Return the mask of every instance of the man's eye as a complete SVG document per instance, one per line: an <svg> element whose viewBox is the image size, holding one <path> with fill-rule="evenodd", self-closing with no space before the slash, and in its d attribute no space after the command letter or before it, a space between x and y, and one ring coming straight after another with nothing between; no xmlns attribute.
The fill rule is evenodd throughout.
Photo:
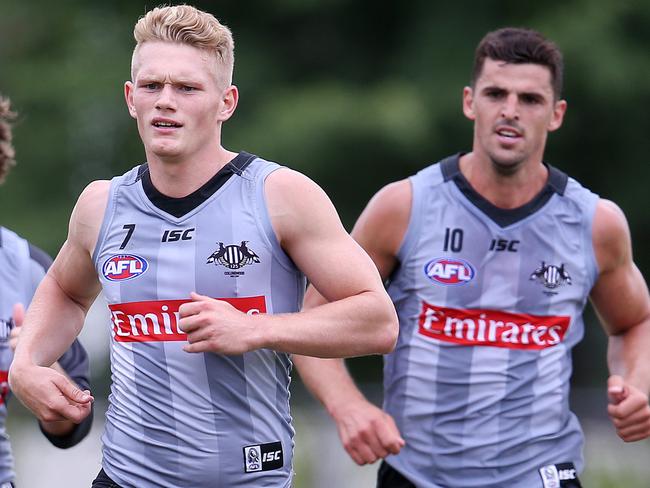
<svg viewBox="0 0 650 488"><path fill-rule="evenodd" d="M540 99L538 97L531 95L525 95L523 96L522 97L522 101L523 103L531 105L540 103Z"/></svg>

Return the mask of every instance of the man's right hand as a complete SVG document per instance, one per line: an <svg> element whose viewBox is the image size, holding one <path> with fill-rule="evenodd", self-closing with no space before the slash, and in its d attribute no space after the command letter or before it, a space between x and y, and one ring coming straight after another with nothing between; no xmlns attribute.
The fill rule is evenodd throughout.
<svg viewBox="0 0 650 488"><path fill-rule="evenodd" d="M360 399L347 403L332 413L337 424L338 432L344 447L355 462L360 465L370 464L391 454L397 454L405 444L392 417L378 407L364 399Z"/></svg>
<svg viewBox="0 0 650 488"><path fill-rule="evenodd" d="M24 405L34 413L37 418L44 422L51 422L65 420L69 420L75 423L79 423L90 414L93 398L88 390L83 391L78 388L66 377L50 368L33 365L21 365L13 364L10 369L9 376L9 383L12 391L21 401Z"/></svg>

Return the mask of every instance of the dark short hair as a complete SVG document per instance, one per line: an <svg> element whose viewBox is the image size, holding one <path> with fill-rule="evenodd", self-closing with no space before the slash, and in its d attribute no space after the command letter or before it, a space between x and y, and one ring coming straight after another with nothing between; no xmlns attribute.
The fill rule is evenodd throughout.
<svg viewBox="0 0 650 488"><path fill-rule="evenodd" d="M538 32L530 29L507 27L486 34L477 47L474 59L474 64L471 83L474 86L482 71L485 59L489 58L493 60L516 64L533 63L549 68L551 75L551 81L556 99L560 99L563 83L563 56L556 44L547 39Z"/></svg>

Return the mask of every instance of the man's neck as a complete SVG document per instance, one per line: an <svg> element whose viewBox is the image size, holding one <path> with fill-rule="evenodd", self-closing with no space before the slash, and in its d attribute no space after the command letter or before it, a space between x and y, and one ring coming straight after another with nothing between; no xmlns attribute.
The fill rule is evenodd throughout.
<svg viewBox="0 0 650 488"><path fill-rule="evenodd" d="M532 200L542 189L546 185L548 178L548 170L541 160L525 162L511 172L500 172L488 158L479 156L475 151L461 156L459 164L461 173L468 181L474 190L487 200L498 208L507 209L518 208Z"/></svg>
<svg viewBox="0 0 650 488"><path fill-rule="evenodd" d="M146 154L152 183L157 190L167 196L175 198L182 198L194 192L211 179L220 169L237 156L237 153L229 151L220 146L218 150L209 155L179 158L161 158L154 155Z"/></svg>

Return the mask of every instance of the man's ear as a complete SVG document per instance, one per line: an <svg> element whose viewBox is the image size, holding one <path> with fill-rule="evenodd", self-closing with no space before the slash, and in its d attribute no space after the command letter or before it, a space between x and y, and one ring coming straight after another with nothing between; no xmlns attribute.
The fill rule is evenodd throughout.
<svg viewBox="0 0 650 488"><path fill-rule="evenodd" d="M462 102L463 104L463 113L469 120L474 121L475 119L475 115L473 103L473 89L467 85L463 90L463 98Z"/></svg>
<svg viewBox="0 0 650 488"><path fill-rule="evenodd" d="M133 102L133 95L134 87L132 81L127 81L124 85L124 91L125 99L129 113L134 119L137 118L137 115L134 103Z"/></svg>
<svg viewBox="0 0 650 488"><path fill-rule="evenodd" d="M237 87L235 85L231 85L224 90L220 106L219 115L219 120L224 121L228 120L233 114L237 106L239 96Z"/></svg>

